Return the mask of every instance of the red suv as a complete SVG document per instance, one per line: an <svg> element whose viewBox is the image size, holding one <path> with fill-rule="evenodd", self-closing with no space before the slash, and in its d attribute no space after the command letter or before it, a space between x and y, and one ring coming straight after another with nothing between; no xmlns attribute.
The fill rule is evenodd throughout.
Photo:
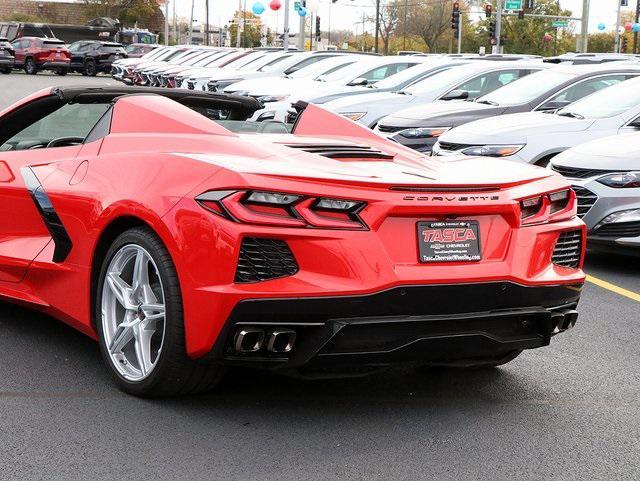
<svg viewBox="0 0 640 481"><path fill-rule="evenodd" d="M70 64L70 54L65 44L62 40L47 38L23 37L13 41L12 46L15 51L15 59L14 68L23 68L27 74L35 75L41 70L51 70L60 75L65 75L68 73Z"/></svg>

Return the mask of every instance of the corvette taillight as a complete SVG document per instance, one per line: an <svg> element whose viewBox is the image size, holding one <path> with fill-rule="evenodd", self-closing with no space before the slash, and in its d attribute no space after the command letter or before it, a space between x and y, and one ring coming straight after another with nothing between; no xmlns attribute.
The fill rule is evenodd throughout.
<svg viewBox="0 0 640 481"><path fill-rule="evenodd" d="M236 222L250 224L289 227L364 230L368 228L359 215L366 204L360 201L345 199L329 198L290 193L263 191L233 191L225 190L223 191L208 191L195 198L197 202L212 213Z"/></svg>
<svg viewBox="0 0 640 481"><path fill-rule="evenodd" d="M562 190L527 198L520 200L520 206L521 220L523 225L528 225L568 219L576 215L577 207L575 194L570 188Z"/></svg>

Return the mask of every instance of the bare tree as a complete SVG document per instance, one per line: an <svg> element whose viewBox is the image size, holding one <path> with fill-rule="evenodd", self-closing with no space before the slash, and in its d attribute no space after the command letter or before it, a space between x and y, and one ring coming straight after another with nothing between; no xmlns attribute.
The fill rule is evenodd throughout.
<svg viewBox="0 0 640 481"><path fill-rule="evenodd" d="M408 32L421 38L425 43L431 52L435 52L437 43L444 33L450 30L450 23L452 7L452 1L448 0L440 0L438 1L426 1L420 4L414 4L410 9L408 13L407 26Z"/></svg>
<svg viewBox="0 0 640 481"><path fill-rule="evenodd" d="M401 6L399 5L401 0L395 0L394 2L382 6L380 10L379 27L379 35L383 43L383 50L385 55L388 55L389 51L389 46L391 38L396 34L398 27L401 14ZM375 24L375 15L366 19L374 24Z"/></svg>

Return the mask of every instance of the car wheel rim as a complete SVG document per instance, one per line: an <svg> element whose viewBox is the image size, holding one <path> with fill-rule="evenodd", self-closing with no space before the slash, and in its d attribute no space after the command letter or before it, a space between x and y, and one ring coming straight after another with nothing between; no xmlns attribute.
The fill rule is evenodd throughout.
<svg viewBox="0 0 640 481"><path fill-rule="evenodd" d="M166 323L164 293L158 269L150 254L139 245L131 244L119 249L113 257L106 271L103 285L101 307L103 332L106 350L112 364L121 376L130 381L136 382L145 379L153 372L161 353Z"/></svg>

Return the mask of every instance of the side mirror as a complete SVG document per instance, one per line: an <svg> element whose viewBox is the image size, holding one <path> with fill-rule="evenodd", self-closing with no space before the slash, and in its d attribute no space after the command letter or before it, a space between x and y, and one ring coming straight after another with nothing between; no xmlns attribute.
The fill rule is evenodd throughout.
<svg viewBox="0 0 640 481"><path fill-rule="evenodd" d="M556 101L552 100L543 104L536 109L538 111L552 111L561 109L567 106L572 102L568 101Z"/></svg>
<svg viewBox="0 0 640 481"><path fill-rule="evenodd" d="M365 78L358 78L347 84L350 86L365 86L370 82Z"/></svg>
<svg viewBox="0 0 640 481"><path fill-rule="evenodd" d="M441 100L465 100L469 98L469 92L465 90L453 90L441 97Z"/></svg>

